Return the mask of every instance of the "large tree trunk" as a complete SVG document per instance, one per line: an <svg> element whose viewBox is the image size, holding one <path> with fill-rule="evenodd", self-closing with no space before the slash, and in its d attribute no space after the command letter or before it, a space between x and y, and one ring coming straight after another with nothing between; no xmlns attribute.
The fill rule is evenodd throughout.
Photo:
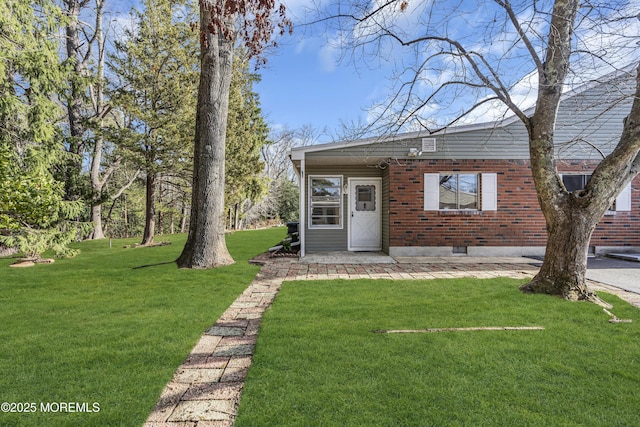
<svg viewBox="0 0 640 427"><path fill-rule="evenodd" d="M233 48L234 41L217 31L211 34L211 12L200 4L201 54L201 69L196 120L196 131L194 149L194 164L190 228L186 244L177 262L179 268L208 268L231 264L234 262L227 249L225 239L224 177L225 171L225 146L229 90L232 74ZM226 26L232 33L234 22L231 18L227 18Z"/></svg>
<svg viewBox="0 0 640 427"><path fill-rule="evenodd" d="M576 208L566 210L567 215L554 215L553 224L548 226L548 237L544 261L539 272L532 281L524 285L520 289L526 292L556 295L571 300L593 300L594 294L588 288L586 284L587 259L590 239L597 222L597 216Z"/></svg>
<svg viewBox="0 0 640 427"><path fill-rule="evenodd" d="M147 172L146 183L146 193L145 216L145 227L141 244L146 245L153 243L155 232L155 204L156 182L156 174L152 172Z"/></svg>

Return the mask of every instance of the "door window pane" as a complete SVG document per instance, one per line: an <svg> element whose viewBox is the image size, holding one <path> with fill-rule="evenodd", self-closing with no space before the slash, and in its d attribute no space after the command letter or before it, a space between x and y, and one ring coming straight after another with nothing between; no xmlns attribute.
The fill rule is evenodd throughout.
<svg viewBox="0 0 640 427"><path fill-rule="evenodd" d="M356 211L375 211L376 207L375 192L375 186L371 185L356 185Z"/></svg>
<svg viewBox="0 0 640 427"><path fill-rule="evenodd" d="M439 197L440 203L440 209L457 209L457 199L458 175L440 175L440 193Z"/></svg>

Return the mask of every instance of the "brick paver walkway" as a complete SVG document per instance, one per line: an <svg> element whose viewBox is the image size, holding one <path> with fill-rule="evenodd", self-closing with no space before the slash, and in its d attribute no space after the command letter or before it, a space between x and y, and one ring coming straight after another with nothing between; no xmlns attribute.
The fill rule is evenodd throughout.
<svg viewBox="0 0 640 427"><path fill-rule="evenodd" d="M273 259L263 266L251 284L201 338L165 388L143 427L227 427L233 425L245 377L250 366L262 315L274 300L284 280L357 279L363 278L398 279L429 279L463 277L486 278L502 277L523 278L532 277L539 269L531 264L465 262L406 264L302 264L290 259ZM604 285L591 283L594 289L612 293L640 307L640 295Z"/></svg>

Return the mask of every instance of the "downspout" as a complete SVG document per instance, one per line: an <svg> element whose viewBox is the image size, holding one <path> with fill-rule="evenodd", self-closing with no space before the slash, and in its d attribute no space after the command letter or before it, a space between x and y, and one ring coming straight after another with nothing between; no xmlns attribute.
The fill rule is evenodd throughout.
<svg viewBox="0 0 640 427"><path fill-rule="evenodd" d="M300 258L304 257L306 252L306 231L305 233L306 225L306 201L305 162L305 154L303 151L303 157L300 162L300 171L298 175L300 185L299 200L299 210L300 216L299 221L299 225L300 253Z"/></svg>

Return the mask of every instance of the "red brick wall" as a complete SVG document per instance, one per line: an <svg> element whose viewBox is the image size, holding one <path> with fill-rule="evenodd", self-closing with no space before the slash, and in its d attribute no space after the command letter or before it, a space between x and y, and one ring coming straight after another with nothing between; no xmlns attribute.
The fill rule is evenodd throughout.
<svg viewBox="0 0 640 427"><path fill-rule="evenodd" d="M389 166L390 201L389 206L389 246L544 246L546 242L545 222L538 203L528 161L522 160L405 160ZM424 211L424 173L438 173L443 172L497 172L498 196L498 211L455 212ZM591 246L640 246L640 197L632 190L632 212L620 212L603 218L595 231L591 242ZM595 166L591 162L568 162L557 166L560 172L577 172L590 173ZM640 178L636 178L633 187L640 188Z"/></svg>

